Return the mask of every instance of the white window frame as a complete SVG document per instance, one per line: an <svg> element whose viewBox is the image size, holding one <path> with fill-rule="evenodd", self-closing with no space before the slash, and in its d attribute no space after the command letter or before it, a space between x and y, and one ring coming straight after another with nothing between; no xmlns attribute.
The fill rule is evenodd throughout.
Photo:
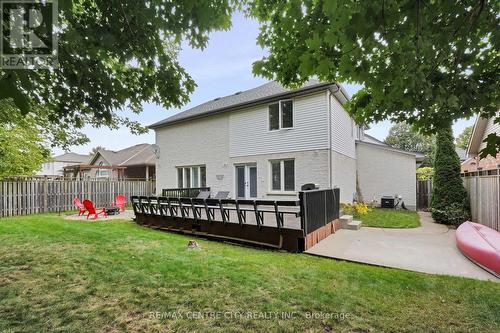
<svg viewBox="0 0 500 333"><path fill-rule="evenodd" d="M276 101L278 102L269 103L267 109L267 128L269 132L294 129L296 124L295 117L295 108L294 104L295 104L293 99L285 99L281 100ZM283 120L282 113L283 115L282 106L282 102L286 102L291 100L292 104L292 121L293 125L290 127L283 127L282 124L282 118ZM277 129L271 129L270 126L270 106L277 104L278 104L278 119L279 125Z"/></svg>
<svg viewBox="0 0 500 333"><path fill-rule="evenodd" d="M109 178L111 174L110 173L110 169L104 169L98 168L96 175L96 178ZM101 162L99 162L99 167L104 166L104 164L101 160ZM103 170L106 173L102 174Z"/></svg>
<svg viewBox="0 0 500 333"><path fill-rule="evenodd" d="M269 192L274 193L295 194L296 192L295 187L296 189L296 168L295 159L293 158L286 158L282 159L275 159L269 160ZM284 162L286 161L293 161L294 163L294 173L293 177L294 181L294 190L285 190L285 173ZM272 164L277 162L281 163L280 164L280 188L279 190L273 189L273 173Z"/></svg>
<svg viewBox="0 0 500 333"><path fill-rule="evenodd" d="M206 181L206 165L202 164L201 165L183 166L176 166L176 170L177 188L181 188L179 182L178 176L179 170L182 170L182 175L183 179L182 180L183 184L182 188L193 188L206 187L206 183L205 185L200 184L202 183L201 172L201 168L205 167L205 183ZM190 176L190 183L188 187L187 185L187 171L189 168ZM195 179L194 175L196 172L198 183L195 187L195 184L194 179Z"/></svg>

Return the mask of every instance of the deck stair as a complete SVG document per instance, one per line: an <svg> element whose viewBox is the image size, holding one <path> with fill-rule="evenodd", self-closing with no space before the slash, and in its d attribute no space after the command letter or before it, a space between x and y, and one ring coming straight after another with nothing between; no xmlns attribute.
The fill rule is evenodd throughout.
<svg viewBox="0 0 500 333"><path fill-rule="evenodd" d="M353 220L353 216L351 215L342 215L340 218L341 225L341 229L354 230L359 230L362 226L362 222L357 220Z"/></svg>

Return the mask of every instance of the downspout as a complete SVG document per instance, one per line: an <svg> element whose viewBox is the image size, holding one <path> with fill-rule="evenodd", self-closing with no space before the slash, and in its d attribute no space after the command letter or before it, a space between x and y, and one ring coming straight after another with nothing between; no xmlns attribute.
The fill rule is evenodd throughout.
<svg viewBox="0 0 500 333"><path fill-rule="evenodd" d="M330 88L327 93L328 99L328 111L329 133L329 149L328 153L329 157L329 184L330 188L333 188L333 182L332 161L332 148L333 150L332 141L332 117L331 100L332 94L334 94L340 91L341 90L338 84L334 83L333 85L335 86L336 90L332 92L331 87Z"/></svg>
<svg viewBox="0 0 500 333"><path fill-rule="evenodd" d="M329 146L328 153L328 167L329 183L329 187L332 188L333 181L332 178L332 135L331 130L332 132L331 109L331 91L327 90L327 101L328 129L328 148Z"/></svg>

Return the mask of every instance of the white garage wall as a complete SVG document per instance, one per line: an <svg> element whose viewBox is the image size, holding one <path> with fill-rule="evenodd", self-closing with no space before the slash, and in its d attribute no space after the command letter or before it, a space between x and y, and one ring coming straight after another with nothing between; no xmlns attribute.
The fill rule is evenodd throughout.
<svg viewBox="0 0 500 333"><path fill-rule="evenodd" d="M392 151L372 144L362 143L357 143L356 148L358 179L359 187L365 203L374 199L380 202L381 196L393 196L395 193L401 195L406 205L410 209L416 209L416 160L414 155Z"/></svg>
<svg viewBox="0 0 500 333"><path fill-rule="evenodd" d="M349 203L353 202L354 194L356 191L356 159L347 156L334 151L332 151L332 166L332 186L340 188L340 202L345 203Z"/></svg>

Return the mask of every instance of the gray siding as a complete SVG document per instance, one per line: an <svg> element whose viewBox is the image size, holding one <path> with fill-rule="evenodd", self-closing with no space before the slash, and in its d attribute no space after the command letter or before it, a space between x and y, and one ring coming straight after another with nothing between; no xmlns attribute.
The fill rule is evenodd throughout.
<svg viewBox="0 0 500 333"><path fill-rule="evenodd" d="M335 97L331 95L331 113L332 133L331 137L332 143L332 150L352 158L356 158L355 147L355 143L358 133L357 127L352 119Z"/></svg>
<svg viewBox="0 0 500 333"><path fill-rule="evenodd" d="M328 125L326 95L325 91L311 95L293 99L294 103L294 128L274 131L269 131L268 110L268 105L265 105L243 111L230 113L229 118L229 125L230 157L264 154L283 153L295 151L302 151L328 148Z"/></svg>
<svg viewBox="0 0 500 333"><path fill-rule="evenodd" d="M488 122L485 129L483 137L481 141L482 141L490 134L495 133L498 135L500 135L500 124L497 123L497 124L494 123L495 119L495 117L492 117L488 119ZM480 151L486 147L486 143L482 142L481 143L479 150ZM500 113L497 113L497 116L500 115Z"/></svg>

